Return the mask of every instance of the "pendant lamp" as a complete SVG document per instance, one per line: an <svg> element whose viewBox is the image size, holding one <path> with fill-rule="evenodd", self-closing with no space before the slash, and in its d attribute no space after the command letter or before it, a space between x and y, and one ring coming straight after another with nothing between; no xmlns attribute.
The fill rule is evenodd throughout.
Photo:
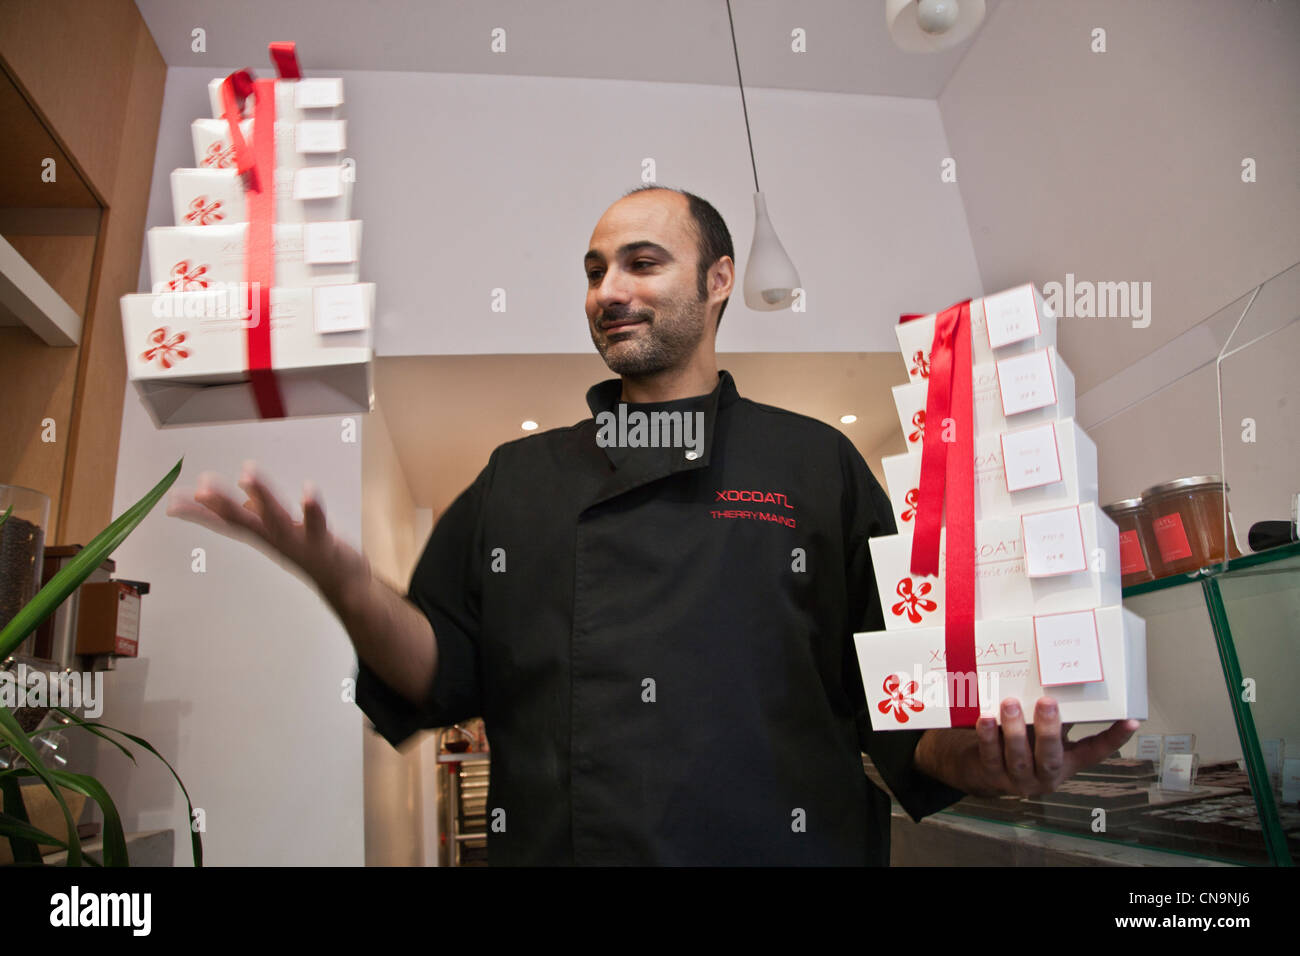
<svg viewBox="0 0 1300 956"><path fill-rule="evenodd" d="M931 52L953 47L970 38L977 30L985 17L985 0L886 0L886 20L890 34L897 46L906 52Z"/></svg>
<svg viewBox="0 0 1300 956"><path fill-rule="evenodd" d="M774 311L786 308L793 302L795 290L801 286L798 273L776 234L769 217L764 196L759 187L735 34L730 1L726 0L750 153L754 179L755 226L743 282L743 295L746 306L757 311Z"/></svg>

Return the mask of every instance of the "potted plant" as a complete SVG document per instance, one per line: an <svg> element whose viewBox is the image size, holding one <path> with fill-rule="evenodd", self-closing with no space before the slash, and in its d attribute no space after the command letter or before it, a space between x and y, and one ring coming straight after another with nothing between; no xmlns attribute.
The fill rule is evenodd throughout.
<svg viewBox="0 0 1300 956"><path fill-rule="evenodd" d="M93 800L104 814L103 866L129 866L126 843L118 811L104 786L93 776L45 766L29 738L43 732L39 727L30 732L24 731L8 706L0 704L0 750L11 747L18 759L0 772L0 793L3 797L3 810L0 814L0 838L8 838L16 864L43 864L39 844L67 849L67 865L100 864L83 854L75 820L62 793L63 787ZM153 489L116 519L49 580L0 632L0 667L6 662L22 642L109 557L151 510L180 475L183 457ZM147 740L95 721L84 720L68 709L55 707L71 727L79 727L110 742L135 762L132 752L111 734L118 735L156 755L170 770L187 801L194 866L202 866L202 839L193 826L194 808L187 791L174 769ZM23 798L21 778L36 777L53 794L67 823L66 841L31 824ZM12 507L0 517L0 526L9 517Z"/></svg>

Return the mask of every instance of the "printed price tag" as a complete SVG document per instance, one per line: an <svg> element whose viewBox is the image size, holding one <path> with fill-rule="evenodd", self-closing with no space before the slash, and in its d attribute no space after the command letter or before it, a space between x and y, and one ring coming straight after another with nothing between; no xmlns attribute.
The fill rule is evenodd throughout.
<svg viewBox="0 0 1300 956"><path fill-rule="evenodd" d="M344 150L344 120L306 120L297 122L295 132L295 146L299 153L334 153Z"/></svg>
<svg viewBox="0 0 1300 956"><path fill-rule="evenodd" d="M1163 735L1143 734L1137 736L1137 759L1145 759L1152 760L1158 767L1163 755Z"/></svg>
<svg viewBox="0 0 1300 956"><path fill-rule="evenodd" d="M1104 680L1094 610L1036 616L1033 620L1040 679L1040 684L1044 687L1095 682Z"/></svg>
<svg viewBox="0 0 1300 956"><path fill-rule="evenodd" d="M322 334L334 332L361 331L368 327L366 311L365 290L364 284L317 286L313 289L315 331Z"/></svg>
<svg viewBox="0 0 1300 956"><path fill-rule="evenodd" d="M1167 754L1162 765L1159 784L1161 789L1186 792L1193 790L1196 767L1196 756L1192 754Z"/></svg>
<svg viewBox="0 0 1300 956"><path fill-rule="evenodd" d="M304 256L306 264L325 264L348 263L356 261L357 256L353 241L353 232L350 221L323 221L303 224Z"/></svg>
<svg viewBox="0 0 1300 956"><path fill-rule="evenodd" d="M299 109L331 108L341 105L343 101L342 78L309 78L298 80L295 85L294 96L294 106Z"/></svg>
<svg viewBox="0 0 1300 956"><path fill-rule="evenodd" d="M1022 516L1022 532L1026 565L1026 575L1031 578L1073 573L1087 570L1087 565L1080 513L1077 505L1068 508L1051 510Z"/></svg>
<svg viewBox="0 0 1300 956"><path fill-rule="evenodd" d="M1031 337L1040 333L1041 329L1032 286L1027 285L982 298L988 339L991 348L996 349Z"/></svg>
<svg viewBox="0 0 1300 956"><path fill-rule="evenodd" d="M1165 754L1191 754L1195 752L1196 734L1190 734L1165 735Z"/></svg>
<svg viewBox="0 0 1300 956"><path fill-rule="evenodd" d="M338 166L305 167L294 172L293 195L294 200L308 200L334 198L342 195L342 167Z"/></svg>
<svg viewBox="0 0 1300 956"><path fill-rule="evenodd" d="M1062 475L1055 426L1051 423L1016 431L1002 433L1001 438L1006 485L1009 493L1061 481Z"/></svg>
<svg viewBox="0 0 1300 956"><path fill-rule="evenodd" d="M1008 416L1054 404L1057 400L1049 349L1045 349L997 361L996 368L1004 416Z"/></svg>

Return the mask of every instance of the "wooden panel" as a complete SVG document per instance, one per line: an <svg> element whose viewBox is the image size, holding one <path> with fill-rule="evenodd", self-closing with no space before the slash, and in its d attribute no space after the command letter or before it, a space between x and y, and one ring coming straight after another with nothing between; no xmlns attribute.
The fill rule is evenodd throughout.
<svg viewBox="0 0 1300 956"><path fill-rule="evenodd" d="M0 482L36 489L51 497L50 524L46 536L47 543L56 543L58 531L58 513L66 454L71 442L71 414L77 374L79 349L48 347L26 327L0 327L0 382L3 382L3 413L0 417ZM42 421L47 418L54 419L54 442L44 442Z"/></svg>
<svg viewBox="0 0 1300 956"><path fill-rule="evenodd" d="M133 74L133 58L138 30L146 28L132 0L0 0L0 55L18 85L104 205L109 205L122 153L120 141Z"/></svg>
<svg viewBox="0 0 1300 956"><path fill-rule="evenodd" d="M4 176L0 178L0 207L90 207L99 208L99 204L67 155L7 73L0 68L0 129L4 129L5 143Z"/></svg>
<svg viewBox="0 0 1300 956"><path fill-rule="evenodd" d="M83 338L68 463L65 474L57 543L86 543L111 522L115 478L127 380L119 301L121 295L136 291L167 69L152 37L133 4L128 4L135 29L125 67L132 79L126 94L126 109L114 145L120 154L113 163L118 172L102 227L96 272L92 276L89 312Z"/></svg>

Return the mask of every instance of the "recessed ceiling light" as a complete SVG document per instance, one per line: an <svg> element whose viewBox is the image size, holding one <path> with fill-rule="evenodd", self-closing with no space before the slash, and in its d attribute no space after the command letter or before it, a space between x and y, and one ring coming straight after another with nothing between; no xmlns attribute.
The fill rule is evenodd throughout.
<svg viewBox="0 0 1300 956"><path fill-rule="evenodd" d="M843 424L850 424L856 422L858 416L850 414L841 416L840 421Z"/></svg>
<svg viewBox="0 0 1300 956"><path fill-rule="evenodd" d="M539 424L531 420L525 420L521 425L522 429L526 431L536 430Z"/></svg>

